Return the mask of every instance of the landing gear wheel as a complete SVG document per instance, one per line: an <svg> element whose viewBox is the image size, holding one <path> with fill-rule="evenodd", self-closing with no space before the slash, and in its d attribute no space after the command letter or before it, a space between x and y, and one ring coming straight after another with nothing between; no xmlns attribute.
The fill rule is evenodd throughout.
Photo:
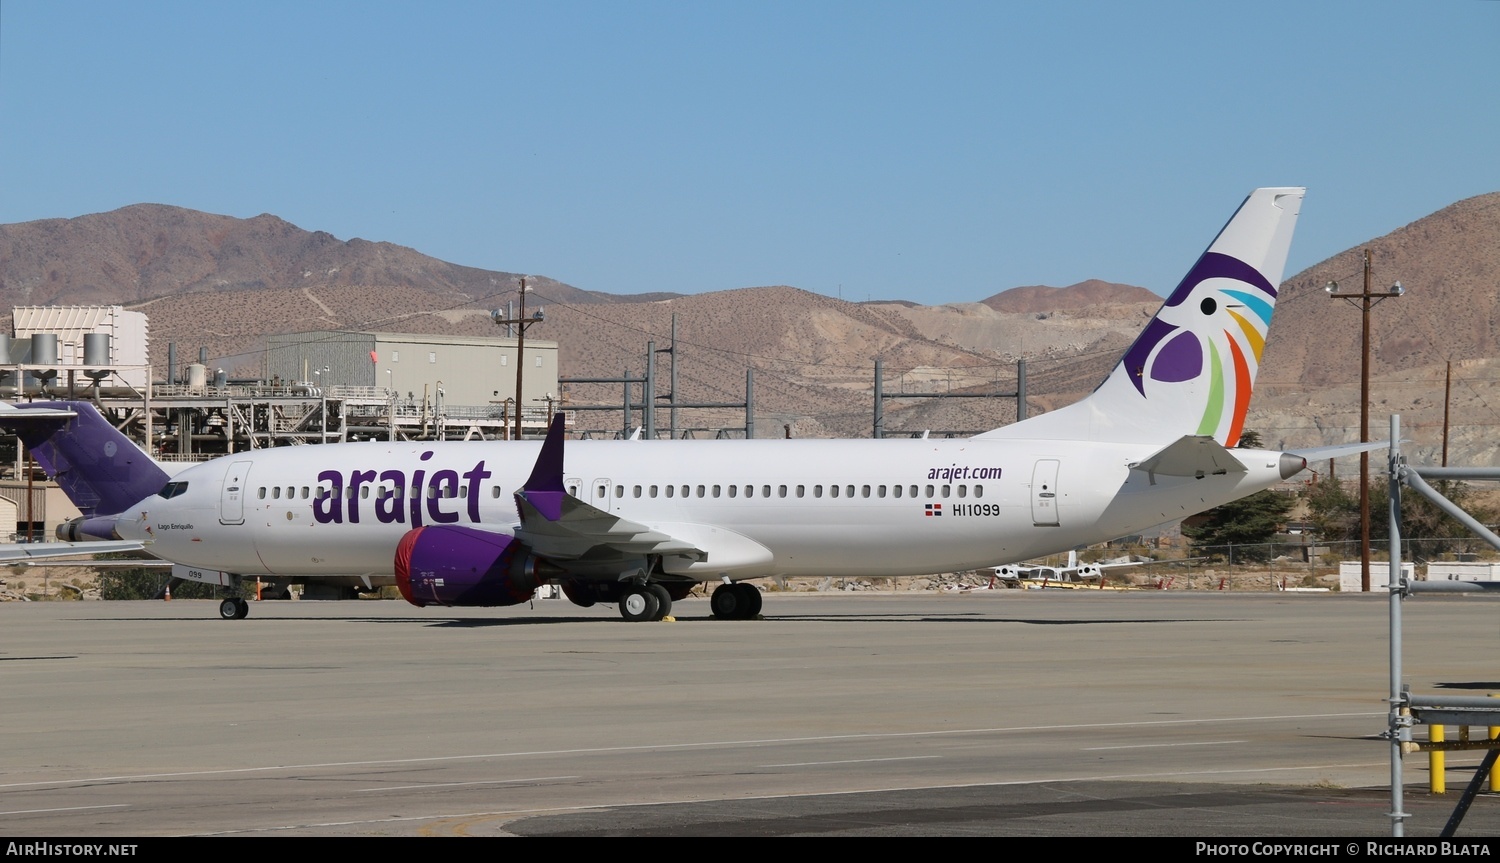
<svg viewBox="0 0 1500 863"><path fill-rule="evenodd" d="M240 598L230 598L222 601L219 608L221 619L230 620L244 619L248 614L248 602Z"/></svg>
<svg viewBox="0 0 1500 863"><path fill-rule="evenodd" d="M735 588L741 592L742 602L744 606L743 619L753 619L759 615L762 609L762 595L760 591L754 584L746 582L735 583Z"/></svg>
<svg viewBox="0 0 1500 863"><path fill-rule="evenodd" d="M620 613L625 620L633 622L655 620L661 607L656 595L646 587L632 587L622 597L619 603Z"/></svg>
<svg viewBox="0 0 1500 863"><path fill-rule="evenodd" d="M760 591L752 584L742 582L723 585L715 589L711 597L711 611L716 618L730 620L749 620L759 614L762 606Z"/></svg>
<svg viewBox="0 0 1500 863"><path fill-rule="evenodd" d="M724 584L716 588L711 596L711 612L714 617L723 620L730 620L737 619L737 613L743 603L742 597L733 585Z"/></svg>
<svg viewBox="0 0 1500 863"><path fill-rule="evenodd" d="M658 600L658 610L652 620L659 621L670 615L673 601L665 587L657 583L648 583L645 588Z"/></svg>

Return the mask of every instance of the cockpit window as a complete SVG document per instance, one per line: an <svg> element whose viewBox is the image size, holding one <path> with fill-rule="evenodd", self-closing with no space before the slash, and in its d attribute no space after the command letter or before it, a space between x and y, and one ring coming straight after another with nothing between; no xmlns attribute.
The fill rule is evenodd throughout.
<svg viewBox="0 0 1500 863"><path fill-rule="evenodd" d="M165 499L169 499L185 493L188 487L188 482L184 481L173 481L167 483L158 494Z"/></svg>

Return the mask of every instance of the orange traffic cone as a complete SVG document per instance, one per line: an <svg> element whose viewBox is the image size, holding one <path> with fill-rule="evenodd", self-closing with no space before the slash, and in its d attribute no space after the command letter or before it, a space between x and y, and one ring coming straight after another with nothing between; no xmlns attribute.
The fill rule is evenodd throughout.
<svg viewBox="0 0 1500 863"><path fill-rule="evenodd" d="M170 588L170 584L168 583L165 588L163 600L166 601L171 601L172 598Z"/></svg>

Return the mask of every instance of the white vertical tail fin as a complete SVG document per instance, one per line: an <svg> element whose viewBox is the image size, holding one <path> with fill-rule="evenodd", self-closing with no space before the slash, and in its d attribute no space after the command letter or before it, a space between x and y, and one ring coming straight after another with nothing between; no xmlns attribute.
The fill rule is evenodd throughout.
<svg viewBox="0 0 1500 863"><path fill-rule="evenodd" d="M1225 446L1233 446L1240 437L1305 188L1276 186L1253 191L1156 314L1103 383L1090 396L1071 406L977 436L981 438L1041 438L1163 444L1185 435L1210 436Z"/></svg>

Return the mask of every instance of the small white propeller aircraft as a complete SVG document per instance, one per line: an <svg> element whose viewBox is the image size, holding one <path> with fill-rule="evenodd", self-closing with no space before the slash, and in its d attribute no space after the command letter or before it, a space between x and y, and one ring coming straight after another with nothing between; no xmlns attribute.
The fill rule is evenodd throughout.
<svg viewBox="0 0 1500 863"><path fill-rule="evenodd" d="M1059 566L1040 564L1008 564L992 568L995 577L1005 582L1034 583L1057 585L1072 585L1089 582L1102 582L1106 570L1143 565L1149 561L1139 561L1108 563L1079 563L1076 550L1069 550L1067 564Z"/></svg>

